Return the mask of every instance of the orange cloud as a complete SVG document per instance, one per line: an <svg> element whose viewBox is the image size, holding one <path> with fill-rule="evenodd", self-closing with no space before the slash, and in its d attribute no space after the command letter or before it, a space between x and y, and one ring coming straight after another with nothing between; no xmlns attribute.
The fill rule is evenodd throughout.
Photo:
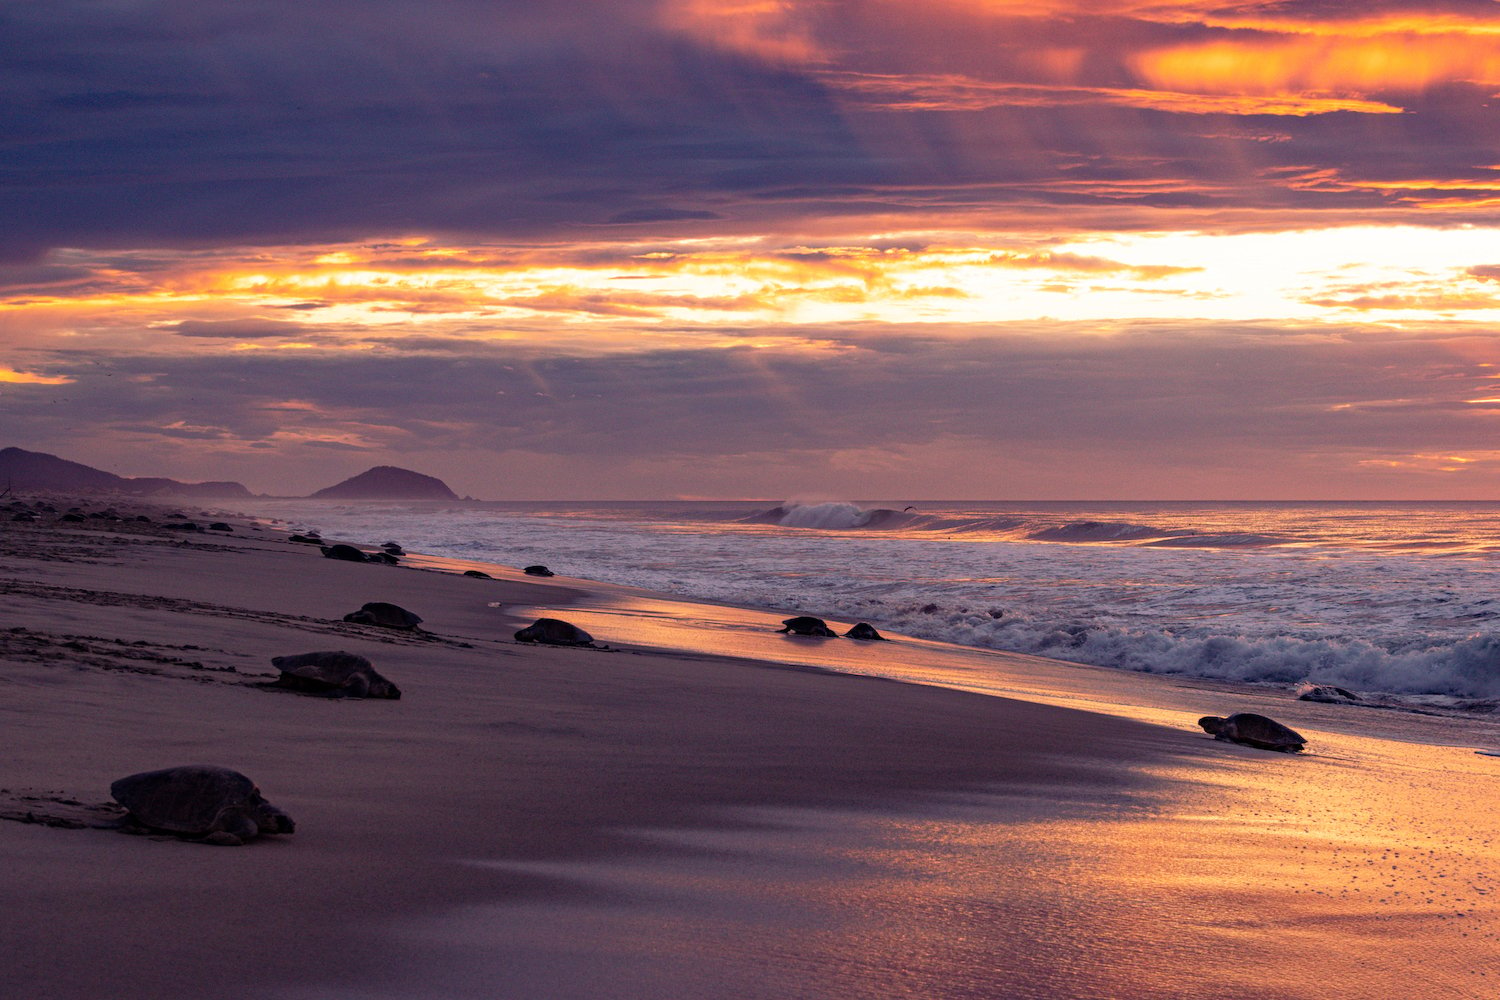
<svg viewBox="0 0 1500 1000"><path fill-rule="evenodd" d="M570 244L517 248L368 244L236 249L183 255L173 263L161 252L142 253L134 271L131 252L112 252L93 266L114 276L43 305L26 296L0 303L15 342L88 350L98 345L139 353L186 353L365 350L407 339L413 352L427 344L508 343L522 349L566 340L600 353L686 345L732 345L826 323L962 323L1047 317L1071 319L1255 315L1345 321L1352 311L1394 313L1385 320L1456 322L1455 313L1479 319L1500 306L1494 287L1493 229L1384 228L1231 235L1172 231L1087 239L1017 233L1000 240L955 230L876 233L820 245L756 237L662 243ZM1108 189L1140 197L1205 188L1169 178L1107 181ZM1297 183L1345 183L1304 169ZM1061 190L1074 183L1096 193L1101 186L1077 178L1053 182ZM40 380L15 371L3 380ZM72 264L87 274L91 270L82 256Z"/></svg>
<svg viewBox="0 0 1500 1000"><path fill-rule="evenodd" d="M1358 310L1416 310L1426 312L1439 312L1500 309L1500 297L1473 293L1451 293L1435 292L1426 293L1371 295L1357 295L1344 298L1330 297L1309 298L1305 300L1310 304L1330 308Z"/></svg>
<svg viewBox="0 0 1500 1000"><path fill-rule="evenodd" d="M1393 180L1353 177L1336 168L1312 170L1292 168L1278 171L1268 171L1267 176L1275 176L1290 189L1325 192L1372 192L1388 195L1388 205L1415 208L1423 211L1485 208L1500 205L1500 177L1405 178ZM1491 171L1495 168L1480 168Z"/></svg>
<svg viewBox="0 0 1500 1000"><path fill-rule="evenodd" d="M1033 268L1091 273L1128 273L1147 279L1199 272L1202 268L1190 266L1154 265L1132 265L1100 257L1067 253L1040 252L1036 253L1003 253L992 255L988 262L998 266L1014 268Z"/></svg>
<svg viewBox="0 0 1500 1000"><path fill-rule="evenodd" d="M1341 39L1398 35L1460 35L1481 38L1500 35L1500 14L1490 18L1474 17L1451 12L1426 11L1375 13L1353 17L1311 17L1303 19L1275 16L1264 9L1251 8L1238 12L1220 3L1209 10L1189 9L1178 13L1177 24L1189 21L1207 26L1254 30L1271 33L1311 35Z"/></svg>
<svg viewBox="0 0 1500 1000"><path fill-rule="evenodd" d="M0 383L39 384L49 385L70 384L75 380L64 376L46 376L33 373L18 371L10 368L0 367Z"/></svg>
<svg viewBox="0 0 1500 1000"><path fill-rule="evenodd" d="M1343 111L1378 114L1398 114L1403 109L1384 102L1328 95L1284 93L1205 93L1184 89L1113 88L997 82L956 74L921 75L864 73L831 71L819 75L826 82L886 110L976 111L1005 106L1024 107L1103 104L1191 114L1217 114L1305 116Z"/></svg>
<svg viewBox="0 0 1500 1000"><path fill-rule="evenodd" d="M1200 21L1222 7L1222 3L1208 0L1198 3L1165 4L1154 0L929 0L934 7L941 6L958 9L970 14L988 15L992 17L1041 20L1062 17L1089 17L1112 16L1173 22Z"/></svg>
<svg viewBox="0 0 1500 1000"><path fill-rule="evenodd" d="M824 61L824 51L800 21L799 4L793 0L669 0L663 7L662 18L667 27L691 36L697 41L773 63L809 64Z"/></svg>
<svg viewBox="0 0 1500 1000"><path fill-rule="evenodd" d="M1374 31L1363 38L1321 33L1241 40L1230 39L1160 48L1136 54L1128 61L1138 75L1152 87L1192 93L1313 99L1351 98L1390 92L1420 92L1440 84L1456 82L1500 83L1500 46L1493 34L1461 33L1433 34L1402 33L1392 34Z"/></svg>
<svg viewBox="0 0 1500 1000"><path fill-rule="evenodd" d="M1351 38L1398 34L1463 34L1480 36L1500 34L1500 13L1487 17L1478 14L1428 10L1359 11L1356 4L1347 5L1358 12L1351 15L1332 14L1324 3L1301 5L1304 16L1298 16L1300 5L1279 3L1226 4L1220 0L1180 0L1171 3L1160 0L929 0L932 6L945 6L972 15L987 15L995 18L1041 20L1113 17L1160 24L1187 25L1288 34Z"/></svg>

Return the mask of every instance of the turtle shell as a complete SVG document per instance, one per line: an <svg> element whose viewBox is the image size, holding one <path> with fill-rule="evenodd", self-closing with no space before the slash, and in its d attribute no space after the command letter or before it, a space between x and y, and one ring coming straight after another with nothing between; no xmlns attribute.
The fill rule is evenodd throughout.
<svg viewBox="0 0 1500 1000"><path fill-rule="evenodd" d="M860 640L885 640L883 636L870 624L862 622L852 627L849 631L845 633L845 637Z"/></svg>
<svg viewBox="0 0 1500 1000"><path fill-rule="evenodd" d="M271 662L282 673L335 687L343 686L355 674L374 674L371 662L363 656L342 651L326 651L274 657Z"/></svg>
<svg viewBox="0 0 1500 1000"><path fill-rule="evenodd" d="M807 636L833 636L837 635L826 624L822 619L810 616L798 616L784 620L781 632Z"/></svg>
<svg viewBox="0 0 1500 1000"><path fill-rule="evenodd" d="M543 577L550 577L556 575L544 565L531 565L523 568L523 572L527 575Z"/></svg>
<svg viewBox="0 0 1500 1000"><path fill-rule="evenodd" d="M592 644L593 638L589 633L567 622L551 618L540 618L532 625L515 632L515 640L523 642L534 642L558 645L587 646Z"/></svg>
<svg viewBox="0 0 1500 1000"><path fill-rule="evenodd" d="M356 562L369 562L367 555L355 547L345 544L340 543L329 546L321 546L323 556L333 559Z"/></svg>
<svg viewBox="0 0 1500 1000"><path fill-rule="evenodd" d="M272 658L272 664L284 675L275 685L297 689L349 694L343 690L356 678L362 678L365 682L361 690L352 692L356 697L367 691L369 697L400 698L400 691L396 686L377 672L366 657L343 651L322 651Z"/></svg>
<svg viewBox="0 0 1500 1000"><path fill-rule="evenodd" d="M1358 694L1343 688L1333 685L1324 685L1304 684L1299 690L1297 696L1298 700L1325 703L1339 704L1363 701Z"/></svg>
<svg viewBox="0 0 1500 1000"><path fill-rule="evenodd" d="M190 765L134 774L117 780L111 784L111 794L139 822L151 828L193 836L209 834L218 828L220 818L226 810L244 807L252 810L266 803L254 782L243 774L226 768L203 765Z"/></svg>
<svg viewBox="0 0 1500 1000"><path fill-rule="evenodd" d="M1226 718L1206 717L1200 720L1200 725L1217 738L1269 750L1292 751L1301 750L1307 739L1288 727L1269 718L1255 713L1237 713Z"/></svg>
<svg viewBox="0 0 1500 1000"><path fill-rule="evenodd" d="M385 602L367 602L359 610L345 615L343 620L347 622L374 625L387 628L413 630L423 619L415 614L397 605Z"/></svg>

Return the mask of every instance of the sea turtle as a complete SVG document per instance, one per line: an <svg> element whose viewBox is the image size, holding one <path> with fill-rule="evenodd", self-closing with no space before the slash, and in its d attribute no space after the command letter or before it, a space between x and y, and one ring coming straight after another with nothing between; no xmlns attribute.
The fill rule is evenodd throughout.
<svg viewBox="0 0 1500 1000"><path fill-rule="evenodd" d="M569 646L592 646L593 638L589 633L567 622L551 618L539 618L532 625L515 632L516 641Z"/></svg>
<svg viewBox="0 0 1500 1000"><path fill-rule="evenodd" d="M1297 695L1298 700L1337 704L1344 704L1362 701L1359 695L1342 687L1307 683L1301 686Z"/></svg>
<svg viewBox="0 0 1500 1000"><path fill-rule="evenodd" d="M831 630L822 619L809 616L799 616L784 620L782 629L776 631L805 636L835 637L836 633Z"/></svg>
<svg viewBox="0 0 1500 1000"><path fill-rule="evenodd" d="M867 623L861 622L852 627L849 631L845 633L845 637L860 640L884 640L885 637L880 634L875 628Z"/></svg>
<svg viewBox="0 0 1500 1000"><path fill-rule="evenodd" d="M365 562L369 561L365 553L350 545L340 543L329 546L321 546L321 552L325 557L333 559L357 562Z"/></svg>
<svg viewBox="0 0 1500 1000"><path fill-rule="evenodd" d="M422 618L394 604L383 602L367 602L360 610L343 615L343 621L352 623L372 625L386 628L402 630L416 630Z"/></svg>
<svg viewBox="0 0 1500 1000"><path fill-rule="evenodd" d="M471 569L464 571L463 575L467 577L482 579L494 579L491 575L481 571Z"/></svg>
<svg viewBox="0 0 1500 1000"><path fill-rule="evenodd" d="M231 532L235 529L229 523L220 521L221 522L214 522L209 525L209 530L227 532Z"/></svg>
<svg viewBox="0 0 1500 1000"><path fill-rule="evenodd" d="M1239 743L1262 749L1286 752L1294 752L1302 750L1306 740L1302 735L1267 717L1252 713L1236 713L1226 718L1209 716L1200 718L1198 724L1217 739Z"/></svg>
<svg viewBox="0 0 1500 1000"><path fill-rule="evenodd" d="M542 577L550 577L556 575L544 565L532 565L524 568L522 572L528 575Z"/></svg>
<svg viewBox="0 0 1500 1000"><path fill-rule="evenodd" d="M405 551L399 543L392 541L388 541L382 544L383 549L393 555L400 556L405 555Z"/></svg>
<svg viewBox="0 0 1500 1000"><path fill-rule="evenodd" d="M266 801L253 781L237 771L215 766L191 765L134 774L114 781L110 794L129 811L124 828L160 831L217 845L238 846L262 834L294 833L294 823L288 815Z"/></svg>
<svg viewBox="0 0 1500 1000"><path fill-rule="evenodd" d="M399 699L401 695L399 688L374 670L369 660L362 656L342 651L325 651L274 657L271 662L282 674L271 686L336 698L378 698Z"/></svg>

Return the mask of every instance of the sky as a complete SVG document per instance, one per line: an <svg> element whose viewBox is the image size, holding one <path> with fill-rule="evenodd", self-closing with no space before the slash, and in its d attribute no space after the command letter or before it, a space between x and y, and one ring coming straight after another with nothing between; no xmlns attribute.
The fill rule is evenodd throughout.
<svg viewBox="0 0 1500 1000"><path fill-rule="evenodd" d="M381 463L438 475L459 493L488 498L1500 499L1500 1L1320 0L1227 4L1157 0L94 0L18 0L0 6L0 441L125 474L242 482L256 492L299 496Z"/></svg>

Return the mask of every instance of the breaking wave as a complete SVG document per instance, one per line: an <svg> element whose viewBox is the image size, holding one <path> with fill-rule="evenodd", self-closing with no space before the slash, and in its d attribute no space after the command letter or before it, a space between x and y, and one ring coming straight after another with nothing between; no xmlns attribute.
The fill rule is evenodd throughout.
<svg viewBox="0 0 1500 1000"><path fill-rule="evenodd" d="M971 517L926 514L911 506L901 510L883 507L863 508L851 502L824 502L812 504L786 502L740 519L741 523L826 531L884 530L926 534L947 534L1054 543L1093 544L1111 543L1184 548L1230 548L1287 545L1299 540L1287 536L1250 532L1220 532L1119 521L1079 520L1058 522L1023 516L985 516Z"/></svg>
<svg viewBox="0 0 1500 1000"><path fill-rule="evenodd" d="M354 538L397 538L410 549L521 566L541 561L569 575L740 605L872 623L885 632L1136 671L1286 685L1307 681L1374 693L1500 700L1500 556L1494 549L1401 551L1390 547L1361 520L1354 544L1330 545L1323 524L1235 506L1198 514L1199 527L1157 526L1138 519L1096 519L976 509L925 511L833 502L777 505L768 509L700 508L668 518L651 505L576 508L538 504L521 512L498 505L443 509L318 508L317 528ZM1452 536L1500 539L1500 515L1465 509L1453 515ZM1405 538L1436 540L1433 513L1422 509L1408 520ZM1318 512L1325 522L1369 517L1363 510Z"/></svg>
<svg viewBox="0 0 1500 1000"><path fill-rule="evenodd" d="M871 528L897 528L911 525L916 519L906 513L886 508L863 509L854 504L845 502L825 502L816 504L803 504L791 503L780 505L747 517L744 522L775 525L785 527L833 530L849 530Z"/></svg>
<svg viewBox="0 0 1500 1000"><path fill-rule="evenodd" d="M1385 643L1345 636L1250 635L1206 629L1187 631L1133 627L1088 620L1055 619L1023 613L1012 615L929 606L888 610L884 627L925 638L1147 673L1176 674L1241 682L1295 685L1302 682L1334 684L1366 692L1446 695L1457 699L1500 699L1500 634L1473 634L1457 640L1434 637Z"/></svg>

